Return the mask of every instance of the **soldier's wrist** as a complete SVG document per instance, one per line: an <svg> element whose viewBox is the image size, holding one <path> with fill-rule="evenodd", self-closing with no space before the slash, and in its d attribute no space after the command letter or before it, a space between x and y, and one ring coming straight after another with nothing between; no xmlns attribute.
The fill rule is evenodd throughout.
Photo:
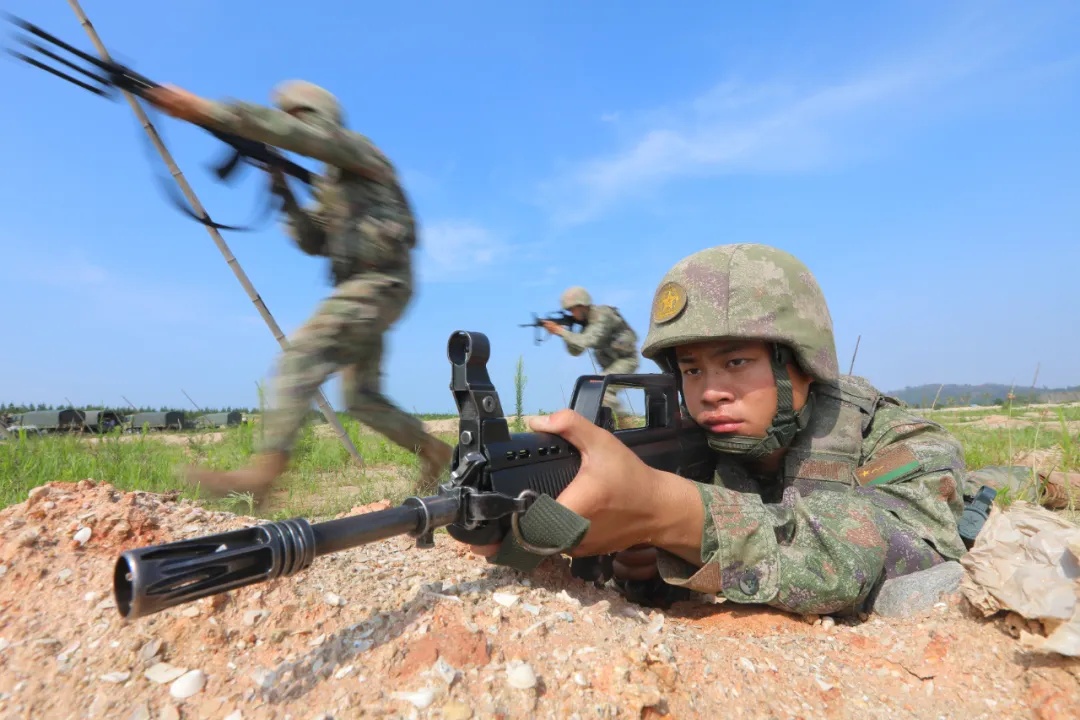
<svg viewBox="0 0 1080 720"><path fill-rule="evenodd" d="M696 483L671 473L657 471L654 499L654 519L650 533L652 545L663 549L695 565L700 565L701 541L705 518L705 505Z"/></svg>

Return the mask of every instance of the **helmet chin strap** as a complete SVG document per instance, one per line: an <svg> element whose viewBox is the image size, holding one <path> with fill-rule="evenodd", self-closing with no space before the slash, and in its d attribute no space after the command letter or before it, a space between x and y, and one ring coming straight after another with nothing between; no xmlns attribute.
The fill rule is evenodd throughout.
<svg viewBox="0 0 1080 720"><path fill-rule="evenodd" d="M780 449L788 446L798 432L807 425L812 412L813 396L809 394L803 408L798 412L794 412L792 386L786 363L793 361L793 353L786 347L774 343L770 359L777 390L777 412L764 438L738 435L719 436L709 435L707 442L710 448L722 453L742 455L750 459L761 459Z"/></svg>

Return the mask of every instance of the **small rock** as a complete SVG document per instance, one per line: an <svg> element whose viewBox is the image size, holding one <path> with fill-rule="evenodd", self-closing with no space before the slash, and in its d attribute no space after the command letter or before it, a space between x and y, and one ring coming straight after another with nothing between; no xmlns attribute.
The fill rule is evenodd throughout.
<svg viewBox="0 0 1080 720"><path fill-rule="evenodd" d="M519 596L509 593L496 592L492 594L492 599L498 604L504 607L511 607L519 600Z"/></svg>
<svg viewBox="0 0 1080 720"><path fill-rule="evenodd" d="M33 488L28 492L27 499L27 504L31 505L38 501L42 500L50 493L50 488L46 486L38 486Z"/></svg>
<svg viewBox="0 0 1080 720"><path fill-rule="evenodd" d="M871 606L874 613L888 617L907 617L928 610L945 597L957 591L965 573L963 566L957 561L949 561L925 570L886 580L871 600Z"/></svg>
<svg viewBox="0 0 1080 720"><path fill-rule="evenodd" d="M589 682L581 672L577 672L573 674L573 679L576 684L582 687L589 687Z"/></svg>
<svg viewBox="0 0 1080 720"><path fill-rule="evenodd" d="M835 619L830 616L823 616L821 619L821 625L822 629L828 631L835 627Z"/></svg>
<svg viewBox="0 0 1080 720"><path fill-rule="evenodd" d="M140 649L138 655L140 660L147 664L156 657L160 651L162 644L161 639L155 638L145 643Z"/></svg>
<svg viewBox="0 0 1080 720"><path fill-rule="evenodd" d="M445 704L442 708L442 717L446 720L469 720L473 715L473 711L468 705L456 701L452 701Z"/></svg>
<svg viewBox="0 0 1080 720"><path fill-rule="evenodd" d="M201 691L205 685L206 677L202 670L196 669L188 672L175 680L170 687L170 694L177 699L183 699L191 696Z"/></svg>
<svg viewBox="0 0 1080 720"><path fill-rule="evenodd" d="M57 574L57 580L62 583L66 581L70 578L73 573L70 569L66 568L60 570Z"/></svg>
<svg viewBox="0 0 1080 720"><path fill-rule="evenodd" d="M435 698L435 689L425 688L415 692L397 692L393 693L393 697L407 701L419 709L424 709L431 705Z"/></svg>
<svg viewBox="0 0 1080 720"><path fill-rule="evenodd" d="M115 671L100 676L100 679L106 682L117 684L125 682L130 678L131 674L129 671Z"/></svg>
<svg viewBox="0 0 1080 720"><path fill-rule="evenodd" d="M243 623L248 626L253 626L260 620L268 614L267 611L261 610L249 610L244 613L243 619Z"/></svg>
<svg viewBox="0 0 1080 720"><path fill-rule="evenodd" d="M179 668L163 662L159 662L149 668L144 672L144 676L151 681L161 684L172 682L187 673L187 668Z"/></svg>
<svg viewBox="0 0 1080 720"><path fill-rule="evenodd" d="M224 718L224 720L242 720L243 717L241 709L236 709L231 713Z"/></svg>
<svg viewBox="0 0 1080 720"><path fill-rule="evenodd" d="M340 606L344 606L346 604L345 600L336 594L331 592L329 592L324 595L324 600L328 605L336 607Z"/></svg>
<svg viewBox="0 0 1080 720"><path fill-rule="evenodd" d="M135 706L128 718L128 720L151 720L151 715L148 706L144 703Z"/></svg>
<svg viewBox="0 0 1080 720"><path fill-rule="evenodd" d="M191 606L181 611L181 616L189 618L195 617L201 614L201 609L197 606Z"/></svg>
<svg viewBox="0 0 1080 720"><path fill-rule="evenodd" d="M90 540L92 534L91 527L83 526L74 534L73 539L78 545L83 545Z"/></svg>
<svg viewBox="0 0 1080 720"><path fill-rule="evenodd" d="M512 687L518 689L527 689L535 687L537 680L535 673L529 664L517 660L513 660L507 663L506 675L508 684Z"/></svg>
<svg viewBox="0 0 1080 720"><path fill-rule="evenodd" d="M337 670L334 674L334 679L340 679L350 674L355 667L352 665L347 665Z"/></svg>
<svg viewBox="0 0 1080 720"><path fill-rule="evenodd" d="M35 544L40 537L40 531L35 527L28 527L19 534L16 539L16 545L19 547L29 547Z"/></svg>
<svg viewBox="0 0 1080 720"><path fill-rule="evenodd" d="M180 720L180 715L178 709L172 705L164 705L159 715L159 720Z"/></svg>
<svg viewBox="0 0 1080 720"><path fill-rule="evenodd" d="M745 657L739 657L738 661L743 668L747 671L751 673L756 673L756 668L751 660Z"/></svg>
<svg viewBox="0 0 1080 720"><path fill-rule="evenodd" d="M274 683L274 673L268 670L260 668L252 672L250 676L257 686L262 689L267 689Z"/></svg>
<svg viewBox="0 0 1080 720"><path fill-rule="evenodd" d="M451 685L457 676L459 672L443 658L439 657L433 665L433 670L449 685Z"/></svg>

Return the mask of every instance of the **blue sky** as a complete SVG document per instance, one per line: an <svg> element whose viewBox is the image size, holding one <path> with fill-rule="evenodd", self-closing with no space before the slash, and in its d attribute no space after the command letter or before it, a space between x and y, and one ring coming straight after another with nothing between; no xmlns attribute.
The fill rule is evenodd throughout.
<svg viewBox="0 0 1080 720"><path fill-rule="evenodd" d="M1080 6L1068 2L792 3L505 2L366 4L327 0L300 14L295 3L247 0L140 3L84 0L84 9L116 59L151 77L211 97L266 101L274 83L298 76L326 85L342 98L352 127L382 146L401 171L422 226L418 294L388 339L384 390L407 410L453 412L445 343L453 329L481 330L493 341L491 372L507 409L513 409L513 364L524 356L527 411L564 407L577 376L593 371L588 357L571 358L555 339L533 346L529 313L555 310L563 287L584 284L599 302L617 305L644 340L651 297L666 268L701 247L741 241L770 243L799 255L817 275L831 305L842 368L862 335L856 369L884 390L930 382L1030 382L1038 363L1040 387L1080 383L1076 286L1080 264ZM181 388L204 405L256 405L256 382L271 376L279 347L205 230L169 205L160 184L172 180L124 101L108 102L7 57L4 63L2 284L4 292L0 401L90 403L189 406ZM255 233L225 233L224 238L286 334L298 328L327 290L325 261L300 254L272 220ZM264 180L250 167L234 187L217 184L206 168L224 151L203 131L151 114L181 169L215 220L245 224L262 207ZM93 47L67 3L20 0L5 8L88 51ZM339 383L323 386L341 408Z"/></svg>

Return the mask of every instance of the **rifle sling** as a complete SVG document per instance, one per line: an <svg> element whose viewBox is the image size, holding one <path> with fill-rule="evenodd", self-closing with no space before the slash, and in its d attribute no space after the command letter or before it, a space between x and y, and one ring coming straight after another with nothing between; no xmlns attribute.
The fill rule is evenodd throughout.
<svg viewBox="0 0 1080 720"><path fill-rule="evenodd" d="M558 548L559 552L568 552L578 545L584 537L590 525L589 521L544 493L532 504L520 519L519 526L522 535L529 544L545 548ZM494 564L504 565L523 572L529 572L546 558L528 551L521 546L512 533L507 533L504 537L499 550L490 562Z"/></svg>

